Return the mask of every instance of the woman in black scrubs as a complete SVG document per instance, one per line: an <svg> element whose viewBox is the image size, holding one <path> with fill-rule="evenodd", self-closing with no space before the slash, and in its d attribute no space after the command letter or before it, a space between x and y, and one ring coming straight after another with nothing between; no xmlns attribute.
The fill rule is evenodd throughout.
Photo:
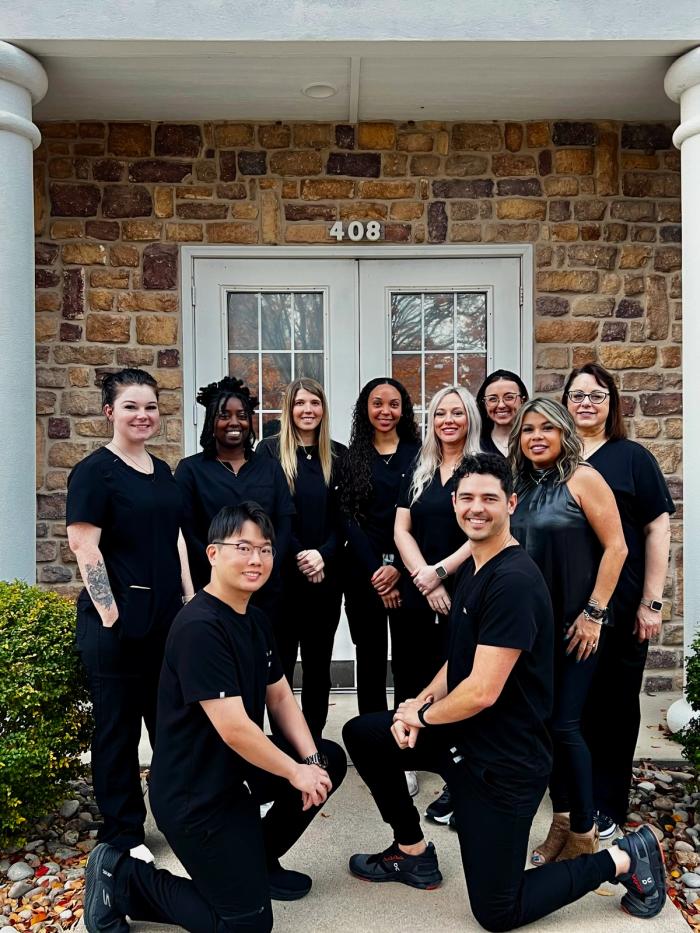
<svg viewBox="0 0 700 933"><path fill-rule="evenodd" d="M477 393L477 402L481 419L481 448L483 452L498 454L507 458L510 433L514 420L522 404L528 400L528 392L521 378L514 372L500 369L489 374L480 387Z"/></svg>
<svg viewBox="0 0 700 933"><path fill-rule="evenodd" d="M536 398L524 404L518 414L511 439L510 456L516 478L517 506L511 521L511 532L540 568L550 592L554 614L554 705L549 727L553 743L553 768L549 784L554 815L548 836L533 852L532 861L537 865L596 851L599 843L594 814L591 757L581 729L581 719L598 659L598 647L606 636L607 610L627 552L613 493L599 474L581 462L581 446L568 412L558 403L546 398Z"/></svg>
<svg viewBox="0 0 700 933"><path fill-rule="evenodd" d="M611 605L613 624L604 643L584 716L584 733L592 754L596 816L601 838L610 838L626 820L634 754L641 720L639 697L650 638L658 636L661 627L664 587L668 566L670 542L670 517L675 508L662 473L653 455L644 446L627 439L618 390L611 373L592 362L572 371L564 388L562 402L567 405L583 445L583 458L601 474L613 491L619 511L628 552ZM612 683L615 690L615 741L611 743L600 725L611 717L605 694Z"/></svg>
<svg viewBox="0 0 700 933"><path fill-rule="evenodd" d="M337 494L339 457L347 450L343 445L331 440L327 400L322 386L314 379L300 378L287 385L282 406L280 435L259 441L256 450L257 457L269 457L281 463L297 511L292 522L291 546L282 568L285 613L284 624L277 631L277 644L286 678L292 686L297 650L301 650L302 681L301 700L303 713L313 735L319 738L326 723L331 683L330 670L334 638L340 616L342 592L338 563L343 540L340 533Z"/></svg>
<svg viewBox="0 0 700 933"><path fill-rule="evenodd" d="M387 618L393 630L397 610L401 602L399 587L403 568L394 543L394 519L400 484L419 451L419 436L410 397L402 384L388 376L371 380L362 390L354 408L350 445L343 462L341 500L346 522L347 541L344 565L345 606L351 635L356 648L356 677L358 705L360 714L387 710L386 671L388 652Z"/></svg>
<svg viewBox="0 0 700 933"><path fill-rule="evenodd" d="M201 452L180 460L175 472L175 478L182 492L184 513L183 528L195 589L200 590L210 580L210 566L206 556L207 536L210 523L222 507L236 505L247 500L257 502L271 519L276 532L276 553L274 569L269 580L254 599L255 604L264 610L275 628L280 624L280 603L282 591L280 568L286 557L290 544L294 507L287 483L279 463L267 457L257 456L253 450L255 441L254 420L257 400L239 379L226 377L199 390L197 400L207 411L200 438Z"/></svg>
<svg viewBox="0 0 700 933"><path fill-rule="evenodd" d="M75 467L68 478L67 519L68 544L76 557L85 586L77 603L77 647L88 674L95 723L91 762L95 796L104 821L99 832L99 839L148 862L154 858L144 844L145 809L140 779L138 750L142 719L154 745L157 686L166 637L173 618L193 591L181 529L181 494L168 465L145 450L145 443L159 431L157 382L145 370L127 369L106 376L102 385L103 411L115 430L112 441L90 454Z"/></svg>

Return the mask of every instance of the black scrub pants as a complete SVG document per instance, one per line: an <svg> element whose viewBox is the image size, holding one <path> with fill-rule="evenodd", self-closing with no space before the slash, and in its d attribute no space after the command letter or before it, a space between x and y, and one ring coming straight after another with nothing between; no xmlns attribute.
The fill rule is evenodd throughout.
<svg viewBox="0 0 700 933"><path fill-rule="evenodd" d="M356 682L358 710L361 714L387 710L386 682L387 678L388 642L387 619L392 631L392 656L393 652L393 634L398 610L387 610L368 579L366 569L353 566L347 569L344 582L345 606L351 637L356 649Z"/></svg>
<svg viewBox="0 0 700 933"><path fill-rule="evenodd" d="M452 796L463 865L472 912L476 920L488 931L507 931L539 919L593 891L605 881L615 881L615 865L607 851L547 865L528 871L524 871L531 825L546 787L546 777L507 776L468 763L469 751L458 765L453 760L452 730L448 727L429 727L421 731L414 749L400 750L390 731L392 716L391 712L360 716L348 722L343 731L344 741L349 754L372 794L384 821L391 826L396 842L405 845L415 844L423 839L419 815L409 794L403 773L406 769L438 772L448 785Z"/></svg>
<svg viewBox="0 0 700 933"><path fill-rule="evenodd" d="M330 671L334 639L339 622L342 594L338 581L325 580L317 584L309 583L298 571L285 577L284 596L274 629L277 646L285 675L292 687L297 654L300 647L302 674L301 707L309 728L315 737L320 737L327 721L331 683Z"/></svg>
<svg viewBox="0 0 700 933"><path fill-rule="evenodd" d="M313 807L303 812L301 794L284 779L252 767L247 777L250 793L241 782L239 791L226 807L195 825L185 825L176 821L167 806L162 813L154 796L151 802L157 823L192 880L183 878L126 855L119 863L115 873L116 908L132 920L179 926L194 933L267 933L273 926L268 880L268 868L278 868L278 860L300 837L322 807ZM318 747L329 759L328 771L335 792L343 781L347 768L345 752L339 745L322 739ZM287 742L274 736L274 743L299 760ZM275 802L264 818L260 819L259 804L271 800Z"/></svg>
<svg viewBox="0 0 700 933"><path fill-rule="evenodd" d="M99 840L124 851L143 843L146 812L141 785L138 750L143 720L146 725L152 747L155 741L156 704L159 678L168 628L164 626L140 639L125 637L119 619L112 628L104 627L94 607L78 607L76 638L77 649L87 673L93 707L94 727L91 749L91 766L95 798L104 821L98 833Z"/></svg>
<svg viewBox="0 0 700 933"><path fill-rule="evenodd" d="M439 614L427 607L403 607L391 615L392 668L394 683L394 707L406 699L416 697L432 680L446 660L448 618Z"/></svg>

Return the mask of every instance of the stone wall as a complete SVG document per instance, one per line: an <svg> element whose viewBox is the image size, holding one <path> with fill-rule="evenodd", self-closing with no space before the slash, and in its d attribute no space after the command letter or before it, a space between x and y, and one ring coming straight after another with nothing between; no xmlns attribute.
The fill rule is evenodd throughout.
<svg viewBox="0 0 700 933"><path fill-rule="evenodd" d="M334 220L377 219L383 224L385 241L397 243L535 243L535 391L558 394L570 366L597 359L618 374L631 436L646 444L660 462L680 509L673 521L673 552L663 635L650 652L648 686L655 689L679 688L682 638L681 535L681 250L679 154L672 148L670 125L565 122L422 124L157 124L88 122L43 125L44 140L35 157L37 382L38 388L38 581L71 594L77 588L76 568L64 537L65 480L72 465L108 436L97 387L104 370L133 364L152 369L160 384L163 425L158 452L174 464L181 454L182 418L178 261L179 243L294 244L334 242L327 233Z"/></svg>

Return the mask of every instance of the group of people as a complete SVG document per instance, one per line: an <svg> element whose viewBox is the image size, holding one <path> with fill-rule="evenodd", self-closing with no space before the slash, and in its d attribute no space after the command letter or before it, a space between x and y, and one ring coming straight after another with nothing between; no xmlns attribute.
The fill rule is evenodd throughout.
<svg viewBox="0 0 700 933"><path fill-rule="evenodd" d="M622 904L632 915L654 916L665 897L662 860L654 835L643 830L598 853L599 837L612 838L624 822L640 713L638 700L648 643L660 631L673 504L654 456L626 437L620 397L612 375L593 362L571 372L560 401L530 397L519 375L501 369L488 376L475 396L461 386L447 386L431 399L422 443L408 391L392 377L373 378L357 397L348 448L332 439L327 399L319 382L297 378L285 391L278 435L255 443L255 396L231 376L201 389L197 400L206 410L199 453L182 460L174 473L144 446L159 428L157 383L143 370L127 369L104 377L103 411L113 425L113 440L78 463L68 481L67 534L86 585L78 601L77 645L89 677L95 717L92 758L95 794L105 822L88 865L85 916L88 930L128 930L124 917L172 923L196 931L270 930L271 900L303 897L312 880L278 862L345 776L343 749L322 737L328 711L331 657L343 599L355 649L358 716L343 729L345 746L395 837L391 847L377 854L352 856L349 870L363 879L431 888L442 881L433 845L425 843L413 801L420 769L442 773L446 784L426 815L457 829L473 913L486 929L505 930L530 922L616 877L628 889ZM149 795L156 821L193 880L177 878L155 868L146 842L137 746L143 719L154 749ZM530 855L537 872L522 872L530 825L548 783L554 812L549 833ZM483 846L511 856L497 884ZM291 690L298 651L302 676L301 713ZM395 702L386 703L389 638ZM617 732L612 751L600 723L612 721ZM273 736L262 731L266 706ZM275 801L263 818L258 805Z"/></svg>

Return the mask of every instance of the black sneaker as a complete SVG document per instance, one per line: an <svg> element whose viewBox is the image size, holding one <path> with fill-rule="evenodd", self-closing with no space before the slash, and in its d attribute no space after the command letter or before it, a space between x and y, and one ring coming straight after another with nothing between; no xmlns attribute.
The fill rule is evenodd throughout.
<svg viewBox="0 0 700 933"><path fill-rule="evenodd" d="M97 845L90 854L86 868L86 882L84 908L84 922L87 933L128 933L129 927L124 916L118 912L115 905L114 892L115 870L124 853L105 843Z"/></svg>
<svg viewBox="0 0 700 933"><path fill-rule="evenodd" d="M645 825L635 832L630 833L615 841L614 845L627 852L631 860L631 870L627 873L616 878L629 892L622 897L621 906L628 914L640 918L653 918L662 910L666 899L666 882L663 853L656 837L650 828Z"/></svg>
<svg viewBox="0 0 700 933"><path fill-rule="evenodd" d="M452 812L449 817L449 825L450 829L456 831L457 829L456 817L454 812Z"/></svg>
<svg viewBox="0 0 700 933"><path fill-rule="evenodd" d="M303 898L310 890L312 886L312 879L307 875L293 870L289 870L279 867L268 869L269 887L271 899L281 901L290 901Z"/></svg>
<svg viewBox="0 0 700 933"><path fill-rule="evenodd" d="M444 784L442 794L432 803L427 808L425 814L432 821L442 824L449 824L453 808L450 792L447 786Z"/></svg>
<svg viewBox="0 0 700 933"><path fill-rule="evenodd" d="M442 881L442 876L439 870L436 852L432 842L428 843L425 853L416 856L406 855L399 848L395 841L387 850L377 854L357 854L350 857L349 868L352 874L364 880L374 882L399 882L419 889L430 890L438 887Z"/></svg>
<svg viewBox="0 0 700 933"><path fill-rule="evenodd" d="M594 819L595 823L598 828L599 840L607 840L618 834L619 830L618 824L611 818L600 811L596 811Z"/></svg>

